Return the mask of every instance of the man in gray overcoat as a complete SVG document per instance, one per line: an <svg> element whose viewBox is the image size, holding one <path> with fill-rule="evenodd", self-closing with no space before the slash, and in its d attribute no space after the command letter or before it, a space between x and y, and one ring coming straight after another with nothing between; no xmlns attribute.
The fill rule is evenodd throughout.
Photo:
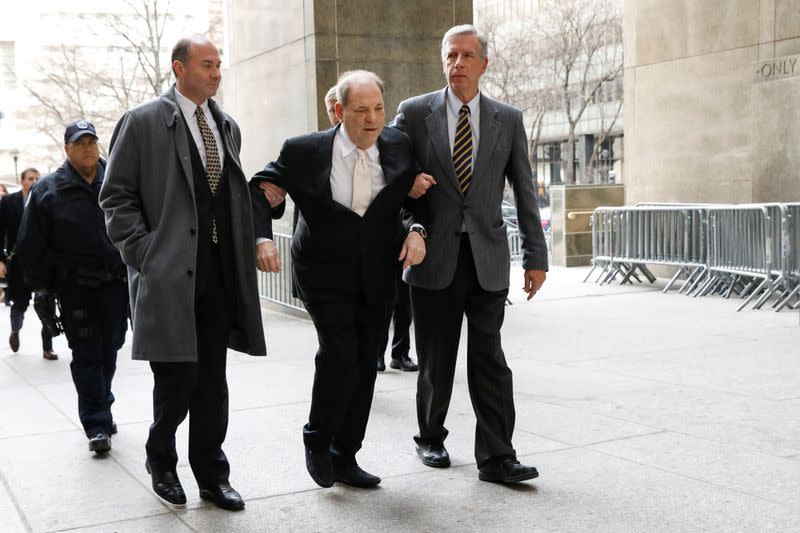
<svg viewBox="0 0 800 533"><path fill-rule="evenodd" d="M181 39L172 50L172 66L177 83L159 98L130 109L120 120L112 138L106 178L99 198L106 215L107 231L128 267L133 328L133 359L149 361L154 377L153 420L146 445L146 465L155 493L172 504L182 505L187 501L176 472L175 431L189 412L189 460L202 497L228 510L244 509L244 500L229 484L229 463L222 449L228 425L228 392L226 378L226 348L254 355L266 355L257 289L255 248L252 215L247 184L239 159L241 140L238 124L212 100L221 82L220 59L216 46L201 35Z"/></svg>

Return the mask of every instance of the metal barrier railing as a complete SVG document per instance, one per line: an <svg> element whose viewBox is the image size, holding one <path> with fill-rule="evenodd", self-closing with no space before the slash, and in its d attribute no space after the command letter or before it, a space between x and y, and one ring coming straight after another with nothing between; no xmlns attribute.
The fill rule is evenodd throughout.
<svg viewBox="0 0 800 533"><path fill-rule="evenodd" d="M258 290L260 298L294 309L305 311L302 301L292 295L292 268L291 245L291 236L277 233L273 237L281 262L281 271L277 273L258 272Z"/></svg>
<svg viewBox="0 0 800 533"><path fill-rule="evenodd" d="M597 282L608 283L620 276L622 284L638 279L637 270L653 283L655 278L645 265L652 264L675 266L677 270L664 289L669 290L681 275L687 277L680 290L694 296L721 294L728 298L734 293L745 300L739 311L754 301L753 308L758 309L771 299L775 299L773 306L778 311L787 306L800 308L800 204L773 204L746 205L698 204L638 204L634 207L597 208L592 216L593 267L584 281L588 280L594 270L601 267Z"/></svg>

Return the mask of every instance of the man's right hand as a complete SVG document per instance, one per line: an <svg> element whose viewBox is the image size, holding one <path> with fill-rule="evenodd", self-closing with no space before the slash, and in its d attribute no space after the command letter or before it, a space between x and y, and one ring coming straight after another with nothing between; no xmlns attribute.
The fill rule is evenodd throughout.
<svg viewBox="0 0 800 533"><path fill-rule="evenodd" d="M408 195L413 199L417 199L426 194L428 189L437 183L435 179L431 175L424 173L419 173L416 177L412 188Z"/></svg>
<svg viewBox="0 0 800 533"><path fill-rule="evenodd" d="M278 186L266 181L262 181L258 186L264 193L266 199L272 208L274 208L281 204L285 199L287 191Z"/></svg>
<svg viewBox="0 0 800 533"><path fill-rule="evenodd" d="M261 272L280 272L281 268L280 258L276 247L274 241L266 241L257 245L256 251L257 267Z"/></svg>
<svg viewBox="0 0 800 533"><path fill-rule="evenodd" d="M0 261L0 279L5 279L7 275L7 271L5 262Z"/></svg>

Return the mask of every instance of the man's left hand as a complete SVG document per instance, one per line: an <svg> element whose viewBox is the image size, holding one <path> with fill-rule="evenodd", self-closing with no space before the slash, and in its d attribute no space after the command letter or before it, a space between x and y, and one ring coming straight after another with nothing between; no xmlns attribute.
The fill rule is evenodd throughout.
<svg viewBox="0 0 800 533"><path fill-rule="evenodd" d="M527 300L529 301L539 290L545 281L546 277L546 270L525 270L524 275L524 285L523 289L528 295Z"/></svg>
<svg viewBox="0 0 800 533"><path fill-rule="evenodd" d="M278 186L266 181L262 181L258 186L264 193L266 199L271 207L274 208L281 204L285 199L287 191Z"/></svg>
<svg viewBox="0 0 800 533"><path fill-rule="evenodd" d="M399 260L403 262L403 267L404 269L410 266L420 264L424 259L426 252L425 239L418 233L413 231L408 233L401 250Z"/></svg>

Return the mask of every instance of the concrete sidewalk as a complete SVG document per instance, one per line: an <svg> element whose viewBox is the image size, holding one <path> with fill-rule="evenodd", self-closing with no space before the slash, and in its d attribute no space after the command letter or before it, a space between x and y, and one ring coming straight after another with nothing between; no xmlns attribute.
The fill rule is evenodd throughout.
<svg viewBox="0 0 800 533"><path fill-rule="evenodd" d="M108 457L97 458L89 452L77 419L76 398L68 369L69 353L63 335L55 340L59 362L42 360L37 321L31 308L26 318L20 353L13 355L7 345L8 307L0 307L0 532L81 530L102 532L261 531L547 531L559 532L800 531L800 330L797 312L736 311L737 303L716 297L693 299L676 293L660 294L658 285L600 287L581 283L587 269L554 269L534 302L523 303L520 270L512 272L512 306L507 307L503 346L515 378L517 421L514 443L522 461L539 467L541 478L511 488L479 481L472 453L474 418L467 393L462 356L448 422L453 468L438 471L421 465L414 451L416 375L391 371L379 375L367 439L358 459L365 469L384 478L378 489L318 488L305 471L301 431L309 405L316 339L311 322L264 310L270 357L258 359L230 352L228 371L231 399L230 426L225 450L232 464L231 481L248 502L244 513L224 512L200 500L186 458L187 423L178 434L181 478L189 500L185 509L173 509L153 495L144 466L144 443L151 418L151 374L147 363L129 361L129 343L119 356L114 413L119 429Z"/></svg>

